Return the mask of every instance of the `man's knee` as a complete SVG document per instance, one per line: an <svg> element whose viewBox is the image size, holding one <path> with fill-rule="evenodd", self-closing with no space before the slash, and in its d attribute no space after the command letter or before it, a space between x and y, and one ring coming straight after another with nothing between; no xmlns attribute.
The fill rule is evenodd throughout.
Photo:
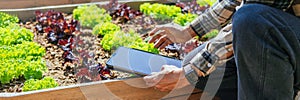
<svg viewBox="0 0 300 100"><path fill-rule="evenodd" d="M233 19L233 25L232 29L234 37L237 38L244 38L242 39L248 38L252 36L257 36L259 37L264 36L265 32L266 31L273 26L270 22L268 16L271 15L273 9L270 7L264 5L258 4L246 4L243 6L234 14Z"/></svg>

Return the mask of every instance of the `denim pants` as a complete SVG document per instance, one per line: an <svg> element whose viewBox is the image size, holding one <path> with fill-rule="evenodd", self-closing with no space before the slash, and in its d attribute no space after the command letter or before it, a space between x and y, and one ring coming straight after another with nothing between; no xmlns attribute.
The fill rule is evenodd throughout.
<svg viewBox="0 0 300 100"><path fill-rule="evenodd" d="M264 99L273 100L292 100L295 94L300 88L300 18L294 16L288 13L282 11L278 9L272 8L268 6L257 4L247 4L242 7L234 14L232 23L233 25L233 43L235 59L238 71L237 70L238 80L238 99L243 100L260 100Z"/></svg>
<svg viewBox="0 0 300 100"><path fill-rule="evenodd" d="M224 77L216 77L215 80L223 79L216 94L217 98L218 96L223 100L232 100L236 99L243 100L293 100L296 92L300 90L300 18L294 16L290 14L271 7L259 4L245 4L234 14L232 22L233 26L233 43L235 60L236 66L232 60L227 62L226 66L218 68L217 69L225 69ZM208 77L199 77L200 81L197 83L196 87L200 89L204 89ZM203 48L200 46L189 54L186 58L188 61L195 53ZM218 73L218 70L217 70L213 73Z"/></svg>

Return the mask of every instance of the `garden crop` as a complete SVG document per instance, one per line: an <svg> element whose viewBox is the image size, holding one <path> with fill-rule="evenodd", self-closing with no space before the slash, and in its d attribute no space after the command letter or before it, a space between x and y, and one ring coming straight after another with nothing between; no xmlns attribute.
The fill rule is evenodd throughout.
<svg viewBox="0 0 300 100"><path fill-rule="evenodd" d="M112 33L120 30L120 27L117 25L110 22L105 22L107 23L101 23L97 25L93 28L93 32L91 32L95 35L99 35L104 36L106 34L112 34Z"/></svg>
<svg viewBox="0 0 300 100"><path fill-rule="evenodd" d="M39 90L43 89L52 88L58 86L58 83L51 77L44 77L44 78L40 80L32 79L25 81L24 85L22 89L24 90L22 91L26 91Z"/></svg>
<svg viewBox="0 0 300 100"><path fill-rule="evenodd" d="M179 7L167 5L155 3L156 4L145 3L140 6L140 9L144 14L152 16L157 19L163 19L161 20L168 19L172 19L176 17L178 13L181 13L181 8Z"/></svg>
<svg viewBox="0 0 300 100"><path fill-rule="evenodd" d="M26 80L27 79L38 79L42 78L42 74L46 71L46 65L44 61L42 59L45 53L45 49L41 47L41 46L34 42L32 42L33 38L33 34L30 30L23 28L22 28L15 23L12 23L5 27L4 28L0 27L0 82L3 84L10 83L13 79L17 79L22 76L24 76Z"/></svg>
<svg viewBox="0 0 300 100"><path fill-rule="evenodd" d="M8 26L9 24L19 22L19 19L15 16L10 15L2 12L0 12L0 27L3 27L1 28Z"/></svg>
<svg viewBox="0 0 300 100"><path fill-rule="evenodd" d="M188 24L194 20L197 16L196 14L187 13L185 14L180 13L176 15L178 16L174 18L176 19L173 20L173 22L182 26L188 25Z"/></svg>
<svg viewBox="0 0 300 100"><path fill-rule="evenodd" d="M117 31L110 34L106 34L103 38L101 42L101 44L104 50L108 50L109 51L113 49L115 49L121 46L123 46L138 49L154 53L159 53L159 52L156 48L155 49L153 44L149 44L142 40L141 36L137 33L131 30L132 31L130 31L126 33L121 31Z"/></svg>
<svg viewBox="0 0 300 100"><path fill-rule="evenodd" d="M85 27L92 28L98 24L106 22L110 22L112 19L110 15L109 15L105 9L97 7L96 5L85 5L83 6L79 6L78 8L74 9L73 13L73 17L80 22L81 26Z"/></svg>

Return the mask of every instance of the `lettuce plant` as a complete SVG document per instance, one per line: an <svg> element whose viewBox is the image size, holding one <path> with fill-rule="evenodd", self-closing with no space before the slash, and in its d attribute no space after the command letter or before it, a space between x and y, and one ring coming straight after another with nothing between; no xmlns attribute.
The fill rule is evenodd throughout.
<svg viewBox="0 0 300 100"><path fill-rule="evenodd" d="M194 20L197 16L196 14L187 13L185 14L180 13L176 15L178 16L172 21L175 23L180 24L178 25L184 26L188 24Z"/></svg>
<svg viewBox="0 0 300 100"><path fill-rule="evenodd" d="M105 7L105 9L107 9L110 15L114 19L118 19L118 23L125 23L132 19L137 18L135 17L140 16L144 14L140 12L140 11L132 9L131 7L126 4L121 4L117 2L119 1L115 0L110 0L110 1Z"/></svg>
<svg viewBox="0 0 300 100"><path fill-rule="evenodd" d="M101 23L106 22L110 22L112 20L111 16L107 13L105 9L97 7L96 5L83 5L85 6L80 6L77 8L73 10L73 17L78 20L79 20L79 21L81 25L81 26L86 27L92 28L98 24Z"/></svg>
<svg viewBox="0 0 300 100"><path fill-rule="evenodd" d="M34 36L33 37L33 33L29 30L24 28L22 28L16 24L11 24L7 26L8 27L2 28L0 26L0 45L14 45L22 43L24 41L32 41Z"/></svg>
<svg viewBox="0 0 300 100"><path fill-rule="evenodd" d="M74 38L74 34L72 33L76 32L80 34L78 26L78 21L73 19L69 20L65 19L65 15L64 17L63 13L54 11L52 10L50 10L43 13L41 11L37 11L35 12L36 16L37 24L35 27L39 34L47 34L47 42L54 44L61 48L64 52L62 56L63 57L65 62L72 61L76 60L76 58L73 54L72 51L75 45Z"/></svg>
<svg viewBox="0 0 300 100"><path fill-rule="evenodd" d="M201 38L201 40L205 40L205 41L213 38L217 36L219 31L215 29L216 30L213 30L206 34Z"/></svg>
<svg viewBox="0 0 300 100"><path fill-rule="evenodd" d="M120 30L120 27L119 26L114 24L110 22L106 22L106 23L99 24L94 27L92 33L95 35L99 35L104 36L106 34L110 34Z"/></svg>
<svg viewBox="0 0 300 100"><path fill-rule="evenodd" d="M20 76L24 76L26 80L27 79L39 79L43 76L42 75L47 69L45 62L42 59L45 53L45 49L41 47L41 46L34 42L32 42L33 37L33 33L29 30L22 28L15 24L11 24L4 28L0 28L0 82L3 84L9 83L11 80L19 78Z"/></svg>
<svg viewBox="0 0 300 100"><path fill-rule="evenodd" d="M14 16L12 16L8 14L1 12L0 13L0 27L3 27L1 28L8 26L9 24L19 22L19 21L18 17Z"/></svg>
<svg viewBox="0 0 300 100"><path fill-rule="evenodd" d="M27 91L38 90L50 88L57 87L58 85L58 83L51 77L44 77L44 78L40 80L32 79L25 81L24 85L22 89L23 91Z"/></svg>
<svg viewBox="0 0 300 100"><path fill-rule="evenodd" d="M1 55L0 62L0 82L5 84L16 78L19 78L19 76L24 76L26 80L27 79L39 79L42 77L43 71L44 73L47 69L45 62L42 59L45 53L45 49L40 46L36 43L32 42L23 42L25 43L14 45L16 46L1 46L0 49L0 57Z"/></svg>
<svg viewBox="0 0 300 100"><path fill-rule="evenodd" d="M181 8L179 7L174 6L170 5L159 4L157 3L153 4L147 3L143 3L145 4L140 5L140 12L141 10L144 14L148 15L152 15L154 18L159 19L163 19L161 20L168 19L172 19L176 17L178 13L181 13Z"/></svg>
<svg viewBox="0 0 300 100"><path fill-rule="evenodd" d="M80 16L81 17L85 11L87 11L88 6L86 5L82 5L84 6L79 6L75 9L73 11L73 17L75 20L79 20Z"/></svg>
<svg viewBox="0 0 300 100"><path fill-rule="evenodd" d="M201 6L211 6L218 0L197 0L197 3Z"/></svg>
<svg viewBox="0 0 300 100"><path fill-rule="evenodd" d="M138 49L154 53L159 53L159 52L156 48L155 49L153 44L149 44L142 40L142 39L139 34L131 30L127 33L120 31L109 34L106 34L103 38L100 44L101 44L103 49L109 51L113 49L115 49L121 46L123 46Z"/></svg>
<svg viewBox="0 0 300 100"><path fill-rule="evenodd" d="M159 50L156 48L155 48L153 43L149 43L139 40L141 41L136 41L131 45L128 47L132 48L145 51L157 54L159 53Z"/></svg>

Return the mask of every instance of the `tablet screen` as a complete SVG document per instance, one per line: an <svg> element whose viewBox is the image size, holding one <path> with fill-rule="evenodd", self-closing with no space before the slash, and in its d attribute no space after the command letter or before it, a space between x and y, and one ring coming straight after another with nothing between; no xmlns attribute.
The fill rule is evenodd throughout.
<svg viewBox="0 0 300 100"><path fill-rule="evenodd" d="M157 72L161 70L162 65L173 65L179 67L181 67L181 60L174 59L169 57L159 55L150 53L148 52L138 50L124 47L119 47L112 55L110 59L107 62L108 67L112 69L123 71L127 72L132 73L143 75L148 75L152 73L150 72Z"/></svg>

